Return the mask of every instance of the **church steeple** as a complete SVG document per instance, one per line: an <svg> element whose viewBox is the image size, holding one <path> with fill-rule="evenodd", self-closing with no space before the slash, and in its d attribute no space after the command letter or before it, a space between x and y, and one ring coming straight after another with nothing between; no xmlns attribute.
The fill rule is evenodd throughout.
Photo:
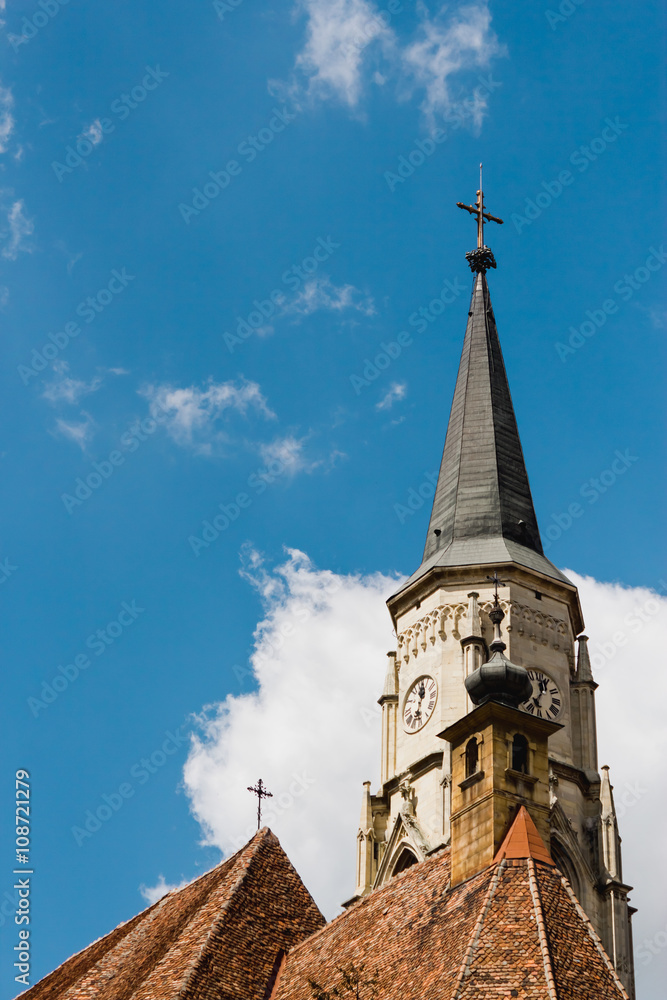
<svg viewBox="0 0 667 1000"><path fill-rule="evenodd" d="M520 544L541 555L543 551L488 287L485 274L481 273L475 277L468 320L442 461L424 553L424 561L453 544L478 546L494 539L502 539Z"/></svg>
<svg viewBox="0 0 667 1000"><path fill-rule="evenodd" d="M495 565L513 561L560 581L566 579L544 555L487 281L483 271L475 275L466 331L437 486L421 566L413 576L411 582L435 567L480 564ZM480 267L479 262L471 261L471 266Z"/></svg>

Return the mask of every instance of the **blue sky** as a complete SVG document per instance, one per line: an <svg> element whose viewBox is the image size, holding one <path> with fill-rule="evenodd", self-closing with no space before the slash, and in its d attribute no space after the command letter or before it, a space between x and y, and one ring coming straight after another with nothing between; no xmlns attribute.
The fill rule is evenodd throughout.
<svg viewBox="0 0 667 1000"><path fill-rule="evenodd" d="M256 686L248 662L277 578L270 568L285 562L284 546L306 552L313 566L342 578L411 573L419 563L429 510L412 500L439 464L472 285L464 255L475 243L474 223L454 203L474 201L479 161L484 161L487 208L506 222L486 230L499 264L489 280L537 512L552 561L601 582L664 591L664 265L659 146L664 114L658 81L664 21L655 3L558 4L367 4L364 0L210 3L88 4L5 0L0 101L0 295L4 353L2 573L6 788L17 767L31 771L34 800L34 970L37 977L144 905L138 887L193 877L220 857L190 811L183 775L193 714ZM78 844L71 828L128 781L133 791L104 827ZM43 687L79 656L90 661L50 704L39 707ZM149 776L140 761L159 750L175 734ZM253 817L250 795L247 814L233 819L241 835ZM257 778L237 762L241 787ZM14 994L12 976L4 971L2 995ZM5 827L3 857L11 857L10 828Z"/></svg>

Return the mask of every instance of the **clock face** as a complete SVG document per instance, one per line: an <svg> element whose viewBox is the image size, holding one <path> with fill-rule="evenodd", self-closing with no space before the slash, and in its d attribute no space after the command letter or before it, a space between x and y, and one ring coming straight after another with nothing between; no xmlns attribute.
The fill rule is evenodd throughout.
<svg viewBox="0 0 667 1000"><path fill-rule="evenodd" d="M551 678L540 670L530 669L527 672L533 688L532 696L520 705L521 709L539 718L555 719L560 713L562 709L562 697L559 688Z"/></svg>
<svg viewBox="0 0 667 1000"><path fill-rule="evenodd" d="M431 676L423 676L415 681L409 689L404 705L404 728L409 733L417 732L427 723L433 712L437 698L437 683Z"/></svg>

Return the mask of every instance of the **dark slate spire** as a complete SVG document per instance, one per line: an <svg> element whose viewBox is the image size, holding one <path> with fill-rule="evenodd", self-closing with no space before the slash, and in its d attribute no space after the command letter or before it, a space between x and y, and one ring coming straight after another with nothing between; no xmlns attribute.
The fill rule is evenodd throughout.
<svg viewBox="0 0 667 1000"><path fill-rule="evenodd" d="M449 545L452 541L502 536L542 554L542 547L490 297L485 274L478 274L475 279L468 321L441 467L424 554L425 560L439 548Z"/></svg>
<svg viewBox="0 0 667 1000"><path fill-rule="evenodd" d="M483 271L475 275L469 315L437 487L421 566L409 582L413 582L430 569L440 566L493 565L513 561L564 582L569 582L544 555L486 278Z"/></svg>

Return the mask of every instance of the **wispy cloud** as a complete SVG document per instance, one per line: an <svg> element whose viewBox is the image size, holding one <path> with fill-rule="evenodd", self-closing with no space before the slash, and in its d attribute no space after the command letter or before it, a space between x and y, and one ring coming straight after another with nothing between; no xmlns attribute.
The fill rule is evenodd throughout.
<svg viewBox="0 0 667 1000"><path fill-rule="evenodd" d="M7 152L8 143L14 128L14 118L12 112L14 101L12 93L10 89L5 87L0 84L0 153Z"/></svg>
<svg viewBox="0 0 667 1000"><path fill-rule="evenodd" d="M363 296L361 292L352 285L335 286L328 277L317 277L307 281L298 295L284 306L283 314L309 315L319 310L343 311L348 309L355 310L369 316L374 315L376 311L372 297Z"/></svg>
<svg viewBox="0 0 667 1000"><path fill-rule="evenodd" d="M73 442L84 451L94 435L95 425L91 416L83 411L84 420L80 422L71 421L69 422L59 418L56 422L55 433L60 435Z"/></svg>
<svg viewBox="0 0 667 1000"><path fill-rule="evenodd" d="M98 117L82 132L80 138L84 138L91 142L93 146L97 145L101 143L104 135L100 119Z"/></svg>
<svg viewBox="0 0 667 1000"><path fill-rule="evenodd" d="M204 389L194 386L180 388L170 385L146 386L139 393L148 399L152 415L162 418L167 432L178 445L192 448L200 454L212 454L212 444L228 442L228 436L222 423L223 419L232 412L245 416L251 411L265 419L275 419L275 415L271 410L257 383L248 381L215 383L211 380Z"/></svg>
<svg viewBox="0 0 667 1000"><path fill-rule="evenodd" d="M295 10L306 18L305 44L295 57L294 72L288 84L270 83L274 91L282 91L296 101L337 100L355 111L359 106L367 84L383 85L393 79L401 96L422 94L421 107L429 127L435 127L435 119L456 109L460 90L454 86L457 77L466 71L486 68L494 57L504 53L492 28L488 0L480 0L454 10L443 4L433 17L426 4L417 0L419 23L411 39L403 41L394 29L389 11L379 8L370 0L298 0ZM467 107L466 119L479 126L486 108L486 99L476 93L474 108Z"/></svg>
<svg viewBox="0 0 667 1000"><path fill-rule="evenodd" d="M464 70L486 68L492 59L504 51L491 27L491 16L488 6L486 2L463 7L455 14L447 16L449 10L443 7L439 15L432 19L424 7L417 39L402 51L402 64L413 81L413 86L426 92L421 108L430 124L435 124L436 117L448 114L456 106L456 98L452 91L452 78ZM477 94L470 116L476 126L480 126L486 107L486 99Z"/></svg>
<svg viewBox="0 0 667 1000"><path fill-rule="evenodd" d="M188 879L177 883L167 883L161 873L155 886L148 886L143 883L140 887L140 893L149 905L156 903L168 893L182 888L188 884Z"/></svg>
<svg viewBox="0 0 667 1000"><path fill-rule="evenodd" d="M129 374L124 368L98 369L101 373L94 376L88 381L72 377L69 373L69 363L62 359L57 359L53 365L53 371L57 377L45 384L42 397L54 404L66 403L75 406L82 398L99 390L104 383L106 375L120 376Z"/></svg>
<svg viewBox="0 0 667 1000"><path fill-rule="evenodd" d="M298 439L293 436L288 436L276 439L270 443L260 445L260 452L262 460L268 467L275 463L279 463L282 470L290 474L303 470L308 464L304 457L304 450L305 438Z"/></svg>
<svg viewBox="0 0 667 1000"><path fill-rule="evenodd" d="M2 249L2 256L7 259L16 260L20 252L32 252L32 247L26 241L34 231L34 223L24 216L24 201L20 199L13 202L7 214L7 226L2 233L5 243Z"/></svg>
<svg viewBox="0 0 667 1000"><path fill-rule="evenodd" d="M351 107L357 106L362 90L362 68L368 49L379 42L388 47L393 44L393 32L388 29L378 15L377 7L366 0L305 0L298 6L307 14L306 41L303 49L296 58L296 69L305 77L307 92L310 97L326 98L335 96Z"/></svg>
<svg viewBox="0 0 667 1000"><path fill-rule="evenodd" d="M42 394L45 399L54 404L64 402L74 405L78 403L81 398L97 391L103 383L103 377L95 376L88 382L67 376L63 378L54 380L47 384Z"/></svg>
<svg viewBox="0 0 667 1000"><path fill-rule="evenodd" d="M376 405L376 409L381 411L391 409L395 402L400 401L405 398L407 391L407 385L404 383L393 383L385 395Z"/></svg>

